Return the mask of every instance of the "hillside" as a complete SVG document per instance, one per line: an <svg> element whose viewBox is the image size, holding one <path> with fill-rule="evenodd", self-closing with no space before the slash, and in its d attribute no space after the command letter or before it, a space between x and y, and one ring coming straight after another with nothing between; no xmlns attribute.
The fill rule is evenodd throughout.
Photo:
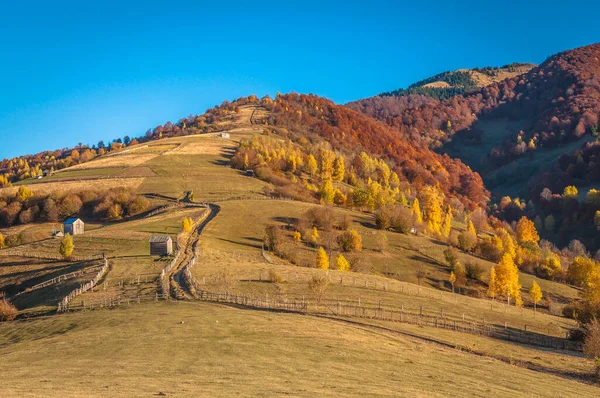
<svg viewBox="0 0 600 398"><path fill-rule="evenodd" d="M465 222L486 196L479 179L461 162L400 140L395 130L317 96L289 95L260 99L249 97L225 104L205 115L186 119L185 128L154 129L156 137L115 150L40 179L25 179L0 190L7 206L17 212L12 225L0 227L9 246L0 250L0 288L19 311L17 320L0 323L0 359L14 365L5 372L4 396L101 395L130 396L155 394L168 396L253 394L334 395L461 394L530 396L593 395L598 388L591 385L593 362L583 357L578 343L564 338L578 323L562 315L562 309L578 297L580 290L555 280L539 279L545 297L535 310L528 290L537 277L523 270L519 276L523 307L487 298L489 271L495 265L472 250L456 251L460 262L477 270L454 288L448 279L454 271L446 262L447 237L430 233L427 223L415 223L415 232L380 227L376 211L394 206L406 215L408 202L436 200L454 212L449 235L464 233L468 226ZM65 216L79 216L86 221L86 234L75 236L72 258L58 258L61 240L50 237ZM171 236L180 250L172 256L149 255L149 237L157 235ZM98 274L95 286L74 296L57 312L64 297ZM331 265L328 271L316 269L315 257L326 249ZM360 237L360 246L346 247L340 237ZM326 189L332 178L336 199L328 204ZM145 210L136 214L132 202L147 200ZM21 370L26 364L34 375L24 383ZM481 230L478 240L484 245L492 234ZM58 208L58 219L48 219L52 204ZM81 367L93 367L93 374L81 373ZM454 379L440 389L438 380ZM337 267L343 257L350 268ZM374 200L361 202L359 192ZM312 155L318 167L308 167Z"/></svg>
<svg viewBox="0 0 600 398"><path fill-rule="evenodd" d="M580 239L592 250L600 249L600 243L594 235L593 215L597 207L571 209L563 212L540 203L540 194L546 187L554 194L562 194L565 187L573 186L586 191L598 184L596 137L598 133L598 116L600 112L600 43L553 55L539 66L524 74L493 83L473 92L457 95L441 102L426 100L413 96L386 96L374 97L348 104L352 108L378 119L395 128L402 136L430 146L461 160L480 173L498 203L503 196L518 197L525 203L532 201L533 205L508 214L497 213L511 222L525 214L532 218L539 217L542 221L551 215L555 221L552 230L542 232L546 237L564 246L572 239Z"/></svg>
<svg viewBox="0 0 600 398"><path fill-rule="evenodd" d="M462 69L455 71L447 71L417 82L412 84L405 89L398 89L393 91L380 94L380 96L392 96L397 97L413 95L422 95L433 98L437 100L445 100L455 95L471 92L496 82L515 77L526 73L537 65L531 64L514 63L500 67L489 67L469 69Z"/></svg>

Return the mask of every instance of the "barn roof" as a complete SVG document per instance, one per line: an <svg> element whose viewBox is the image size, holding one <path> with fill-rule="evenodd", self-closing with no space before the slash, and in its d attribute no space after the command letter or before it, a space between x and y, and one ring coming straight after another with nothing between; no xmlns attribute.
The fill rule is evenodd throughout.
<svg viewBox="0 0 600 398"><path fill-rule="evenodd" d="M150 238L149 242L152 243L163 243L173 239L169 236L154 236Z"/></svg>
<svg viewBox="0 0 600 398"><path fill-rule="evenodd" d="M70 224L74 224L76 221L80 220L79 218L71 217L72 218L67 218L64 223L66 225Z"/></svg>

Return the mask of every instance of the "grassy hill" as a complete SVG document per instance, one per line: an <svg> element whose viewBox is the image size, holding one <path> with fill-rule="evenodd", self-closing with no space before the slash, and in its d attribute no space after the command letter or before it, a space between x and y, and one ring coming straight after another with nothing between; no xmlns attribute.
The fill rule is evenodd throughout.
<svg viewBox="0 0 600 398"><path fill-rule="evenodd" d="M350 324L330 319L323 319L291 314L253 311L215 304L177 302L153 304L129 308L73 314L0 325L0 359L12 365L3 369L3 396L100 396L131 397L155 395L178 396L285 395L304 396L387 396L410 395L435 396L527 396L554 397L558 392L565 397L597 395L597 388L558 376L524 368L409 335L405 332ZM550 353L515 347L525 357L539 357L535 361L563 360ZM579 370L575 365L570 372Z"/></svg>
<svg viewBox="0 0 600 398"><path fill-rule="evenodd" d="M67 262L49 258L57 255L60 240L49 238L54 224L42 222L19 227L32 237L21 245L0 250L0 288L10 296L57 276L80 270L87 272L36 290L27 291L12 301L21 312L17 320L0 324L0 361L11 365L4 373L3 396L142 396L162 394L177 396L283 395L310 396L335 395L514 396L592 396L599 390L589 384L594 364L577 352L523 345L489 337L425 326L323 313L290 313L192 300L191 291L180 297L172 292L187 288L185 269L195 254L197 260L189 275L201 289L259 297L316 301L308 282L319 272L313 267L317 248L294 241L287 227L319 204L269 198L263 192L272 185L228 166L239 140L263 133L263 127L251 119L255 106L227 114L227 139L216 133L169 138L134 146L61 171L48 178L22 181L36 193L96 187L127 186L152 199L157 211L137 218L91 222L85 235L75 237L75 255L82 257L105 253L111 267L94 288L76 297L71 304L95 309L55 315L52 310L65 294L90 278L98 266L99 260ZM363 237L360 267L353 272L329 270L330 283L320 299L324 302L357 303L432 316L521 330L527 325L529 334L562 338L575 322L558 315L560 306L578 296L578 290L554 281L539 280L545 295L552 298L556 308L546 308L544 302L535 314L526 291L535 277L522 273L524 309L485 299L486 277L467 283L468 295L452 294L448 279L449 271L442 252L447 245L427 236L385 232L389 244L381 249L373 214L335 207L335 219L346 219ZM283 227L287 257L262 252L265 227L271 223ZM150 256L148 240L151 235L168 235L181 243L180 256ZM180 230L184 217L201 220L208 210L197 205L205 201L219 207L216 216L187 235ZM477 262L486 272L493 264L466 253L459 253L461 262ZM188 299L153 302L162 292L162 281L169 280L168 295ZM173 261L176 266L165 274L161 272ZM456 222L453 227L462 231L466 226ZM326 240L329 232L323 231L321 239ZM14 192L16 186L2 191Z"/></svg>

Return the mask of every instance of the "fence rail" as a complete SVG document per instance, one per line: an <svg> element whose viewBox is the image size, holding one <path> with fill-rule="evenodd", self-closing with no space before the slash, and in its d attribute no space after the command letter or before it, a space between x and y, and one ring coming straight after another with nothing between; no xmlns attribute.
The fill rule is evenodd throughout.
<svg viewBox="0 0 600 398"><path fill-rule="evenodd" d="M247 307L305 313L305 314L367 319L414 324L421 326L428 326L489 337L532 345L566 350L581 351L581 344L564 338L514 327L504 326L471 320L454 319L444 316L434 316L402 309L398 310L371 303L363 303L352 305L341 301L329 300L286 299L279 296L270 296L260 297L248 295L238 295L226 293L215 293L202 290L198 290L197 297L206 301L218 302L238 305Z"/></svg>
<svg viewBox="0 0 600 398"><path fill-rule="evenodd" d="M108 260L104 258L104 264L97 274L94 277L94 278L85 284L74 290L67 295L58 303L57 308L57 313L68 311L70 302L77 296L86 292L92 289L100 280L104 276L108 270L109 266Z"/></svg>
<svg viewBox="0 0 600 398"><path fill-rule="evenodd" d="M24 290L19 292L10 298L11 300L23 294L27 293L47 287L52 285L57 284L63 281L95 271L98 266L96 265L84 269L72 272L58 276L35 285Z"/></svg>

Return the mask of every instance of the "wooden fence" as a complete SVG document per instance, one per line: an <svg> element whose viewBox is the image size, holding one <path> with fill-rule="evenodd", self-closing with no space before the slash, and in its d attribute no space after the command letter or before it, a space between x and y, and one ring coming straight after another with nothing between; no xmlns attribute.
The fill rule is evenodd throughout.
<svg viewBox="0 0 600 398"><path fill-rule="evenodd" d="M61 256L57 254L39 253L29 250L15 250L10 248L8 249L0 250L0 255L7 256L14 256L19 257L40 259L44 260L63 261L67 261ZM96 255L82 256L71 256L69 261L76 261L74 262L85 261L90 261L103 259L103 254L94 254Z"/></svg>
<svg viewBox="0 0 600 398"><path fill-rule="evenodd" d="M452 318L443 314L439 316L427 315L416 311L389 309L379 304L367 303L360 303L350 304L341 300L295 299L283 298L279 296L270 296L260 297L248 295L238 295L226 293L214 293L203 290L197 290L197 297L203 300L237 305L247 307L303 313L313 315L330 316L346 318L357 318L370 319L391 322L399 322L445 329L533 345L558 349L581 351L581 344L561 337L553 336L531 330L499 325L478 321Z"/></svg>
<svg viewBox="0 0 600 398"><path fill-rule="evenodd" d="M74 290L67 295L58 303L57 308L57 313L68 311L70 303L73 299L79 295L84 293L92 289L106 273L109 268L109 264L107 259L104 259L104 264L102 267L94 277L94 278L85 284Z"/></svg>
<svg viewBox="0 0 600 398"><path fill-rule="evenodd" d="M35 285L24 290L19 292L10 298L11 300L23 294L27 293L47 287L75 277L76 277L92 272L94 272L97 266L92 266L84 269L72 272L58 276Z"/></svg>

